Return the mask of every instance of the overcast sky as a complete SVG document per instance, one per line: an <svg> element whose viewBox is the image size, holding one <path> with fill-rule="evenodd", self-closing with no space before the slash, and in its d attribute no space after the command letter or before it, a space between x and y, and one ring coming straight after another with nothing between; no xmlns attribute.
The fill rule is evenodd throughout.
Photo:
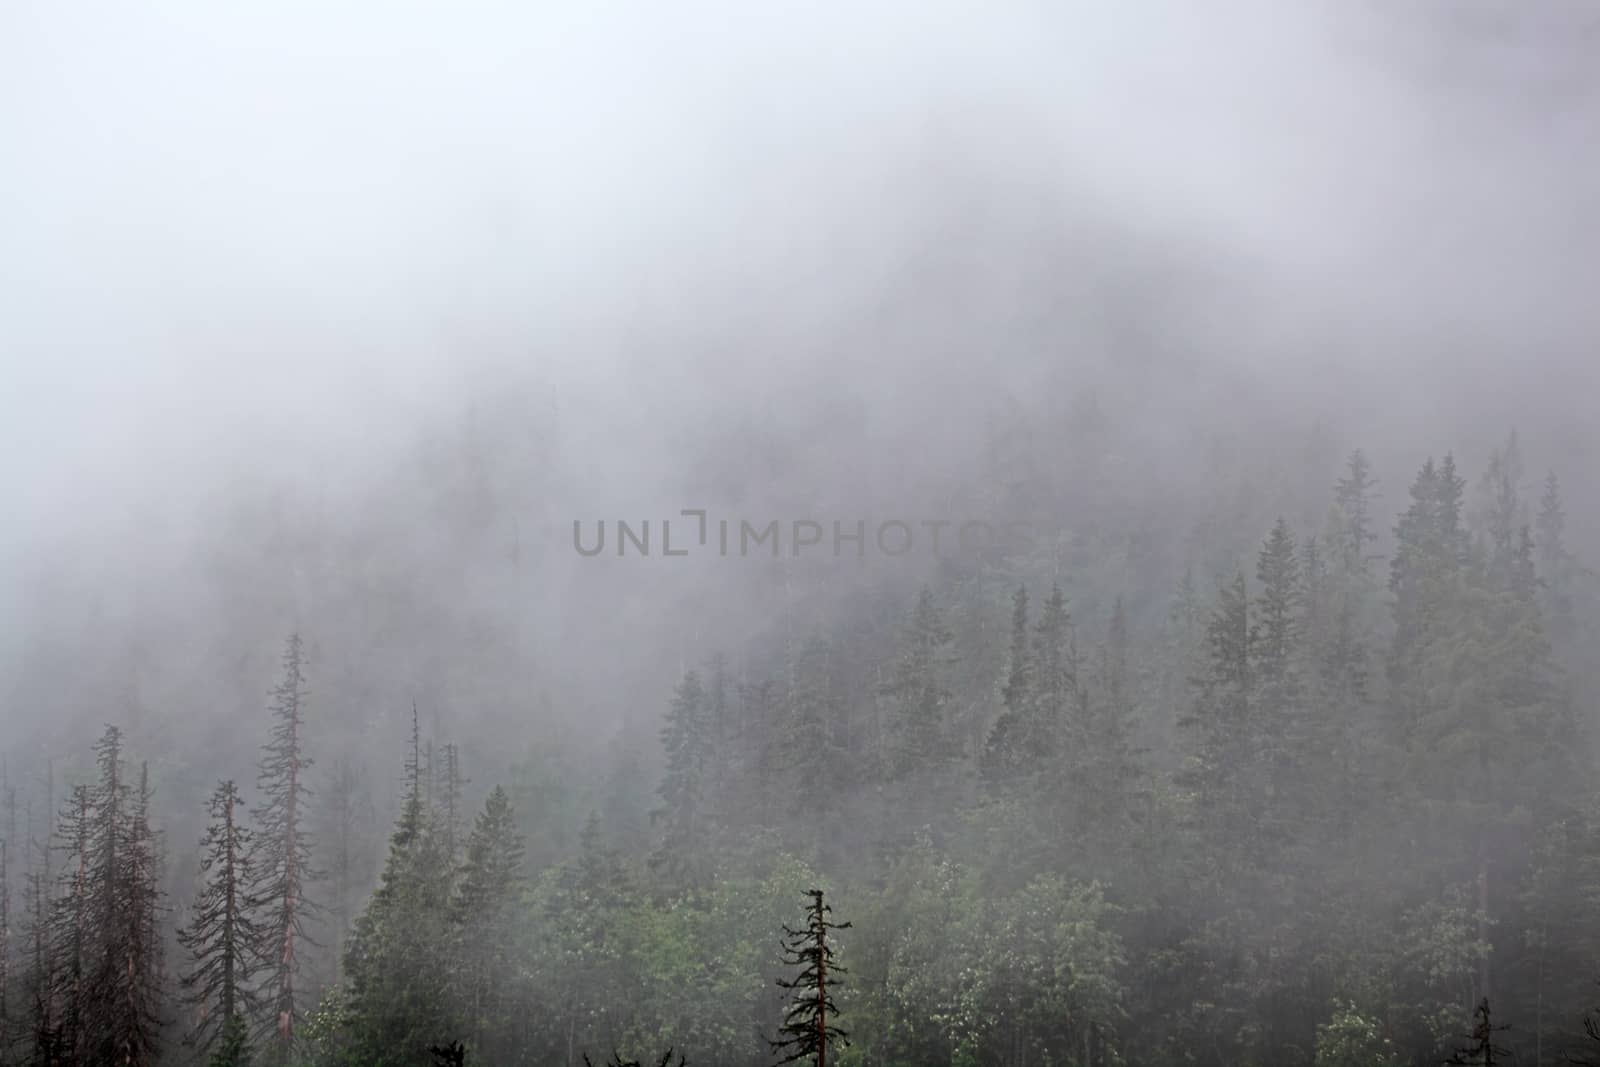
<svg viewBox="0 0 1600 1067"><path fill-rule="evenodd" d="M586 422L638 426L663 407L707 404L820 372L885 408L911 376L953 390L1005 352L937 362L917 348L850 350L850 323L870 317L965 209L977 222L946 235L983 251L993 284L971 298L977 317L1029 313L1004 299L1021 263L1043 271L1036 232L1044 219L1080 277L1122 260L1216 278L1218 299L1188 309L1208 361L1308 394L1378 373L1402 387L1453 376L1452 390L1500 399L1529 385L1579 405L1596 384L1600 156L1594 11L1585 4L1446 3L894 3L216 4L6 3L0 11L0 475L8 486L7 550L14 566L39 540L59 542L137 498L199 508L209 487L242 471L352 470L399 447L420 417L500 374L551 382Z"/></svg>

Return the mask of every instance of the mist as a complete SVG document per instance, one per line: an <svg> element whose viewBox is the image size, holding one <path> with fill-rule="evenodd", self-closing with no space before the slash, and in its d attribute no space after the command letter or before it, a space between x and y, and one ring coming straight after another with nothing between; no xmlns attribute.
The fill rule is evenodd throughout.
<svg viewBox="0 0 1600 1067"><path fill-rule="evenodd" d="M1593 727L1596 544L1600 312L1600 14L1577 2L999 4L934 3L281 5L14 3L0 12L0 653L0 753L30 808L12 844L51 835L61 782L91 779L93 738L112 721L153 768L174 904L192 896L206 793L218 776L252 782L286 634L302 636L319 773L349 761L372 796L371 867L351 876L347 925L377 882L386 825L406 809L398 773L412 729L463 757L469 809L507 781L530 844L530 881L573 861L591 807L627 863L651 850L656 785L672 778L662 719L685 673L726 655L734 689L795 682L810 637L828 634L837 699L878 725L902 625L926 586L954 627L951 730L967 759L935 804L983 815L943 826L909 785L878 853L863 844L873 773L839 789L841 837L807 853L780 818L761 825L845 895L882 880L924 816L942 850L983 872L1014 862L954 843L1013 822L976 781L1001 699L1011 587L1064 586L1086 657L1126 625L1141 796L1182 797L1205 639L1178 637L1173 591L1192 578L1208 615L1235 572L1254 577L1260 540L1281 516L1300 541L1328 535L1333 487L1357 448L1377 472L1370 568L1354 614L1376 684L1350 720L1369 724L1403 701L1406 592L1383 589L1416 469L1451 452L1465 476L1471 534L1490 559L1493 471L1517 470L1510 514L1532 524L1546 470L1560 472L1561 553L1541 531L1540 619L1573 721ZM792 525L1022 519L1041 532L1027 553L797 551ZM779 553L618 554L617 522L689 531L684 509L783 530ZM1127 944L1202 918L1158 916L1116 896L1122 852L1090 871L1128 911ZM1164 857L1184 800L1124 834ZM1400 867L1404 848L1380 834L1336 854ZM310 966L321 992L338 986L342 928ZM1482 852L1520 871L1524 847L1496 836ZM604 520L613 539L592 559L574 548ZM1545 809L1522 797L1511 809L1533 835ZM916 1062L869 1040L862 1064ZM750 855L717 838L728 879ZM1074 1064L1112 1063L1091 1040ZM1169 1063L1129 1043L1124 1062Z"/></svg>

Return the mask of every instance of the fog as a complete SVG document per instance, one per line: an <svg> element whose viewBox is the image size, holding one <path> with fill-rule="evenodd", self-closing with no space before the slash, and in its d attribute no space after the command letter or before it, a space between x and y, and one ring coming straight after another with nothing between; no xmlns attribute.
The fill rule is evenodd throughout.
<svg viewBox="0 0 1600 1067"><path fill-rule="evenodd" d="M651 739L678 674L720 649L744 668L886 586L902 598L935 571L929 560L586 559L572 549L573 522L675 518L687 507L734 519L991 518L996 425L1026 421L1036 464L1119 490L1080 497L1095 519L1153 530L1159 563L1126 566L1135 638L1153 640L1183 564L1200 562L1208 597L1222 566L1179 545L1202 517L1227 511L1257 539L1278 511L1315 532L1344 454L1361 446L1380 473L1383 542L1421 460L1454 449L1471 481L1513 428L1526 455L1526 498L1549 467L1560 468L1576 558L1595 559L1600 368L1600 14L1582 2L1267 3L693 3L7 4L0 15L0 733L14 767L79 760L102 722L122 720L136 746L165 754L184 849L209 780L249 769L283 634L305 635L330 750L357 749L387 782L416 700L433 729L462 743L483 789L553 732L593 754L626 735ZM1072 594L1103 621L1113 591L1093 579Z"/></svg>

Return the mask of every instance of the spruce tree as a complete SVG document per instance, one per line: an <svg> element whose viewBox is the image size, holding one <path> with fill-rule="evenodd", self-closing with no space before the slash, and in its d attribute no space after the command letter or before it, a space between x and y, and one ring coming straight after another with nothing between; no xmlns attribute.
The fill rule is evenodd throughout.
<svg viewBox="0 0 1600 1067"><path fill-rule="evenodd" d="M1481 482L1480 493L1483 499L1481 524L1485 543L1485 556L1488 581L1492 588L1506 589L1516 580L1515 573L1519 552L1520 532L1527 523L1519 492L1522 470L1520 450L1516 433L1512 432L1505 446L1491 453L1488 465Z"/></svg>
<svg viewBox="0 0 1600 1067"><path fill-rule="evenodd" d="M379 884L356 923L346 948L344 965L352 1026L350 1037L357 1054L373 1061L398 1065L426 1064L429 1043L446 1033L459 1032L448 991L452 976L449 919L449 888L452 877L426 798L428 793L417 710L413 704L411 736L404 765L404 793Z"/></svg>
<svg viewBox="0 0 1600 1067"><path fill-rule="evenodd" d="M31 842L36 856L25 878L26 935L28 958L28 1011L31 1064L52 1067L65 1062L55 1012L56 999L59 992L51 941L51 884L47 845Z"/></svg>
<svg viewBox="0 0 1600 1067"><path fill-rule="evenodd" d="M1536 554L1535 560L1539 584L1541 605L1547 628L1553 640L1563 645L1572 640L1576 631L1573 599L1571 593L1575 568L1565 540L1566 516L1559 479L1553 471L1546 476L1534 525Z"/></svg>
<svg viewBox="0 0 1600 1067"><path fill-rule="evenodd" d="M1304 593L1300 558L1296 550L1295 540L1284 519L1279 517L1258 556L1257 571L1260 592L1256 598L1251 649L1254 660L1256 684L1267 686L1283 685L1287 681L1295 660L1302 623L1301 609Z"/></svg>
<svg viewBox="0 0 1600 1067"><path fill-rule="evenodd" d="M1084 687L1081 679L1073 625L1065 594L1058 583L1053 583L1034 630L1032 654L1029 670L1032 692L1027 717L1026 743L1037 761L1042 762L1059 757L1064 748L1075 749L1083 747L1090 726L1084 714Z"/></svg>
<svg viewBox="0 0 1600 1067"><path fill-rule="evenodd" d="M315 875L311 865L312 844L305 812L310 796L306 772L314 765L305 750L305 714L307 698L303 644L298 634L291 634L284 644L281 682L271 691L273 726L258 765L258 786L263 802L252 812L256 821L249 893L261 908L259 952L265 964L258 999L266 1015L262 1029L264 1051L274 1063L287 1063L295 1047L295 1031L301 1008L296 988L303 944L308 943L304 927L315 906L305 896L306 885Z"/></svg>
<svg viewBox="0 0 1600 1067"><path fill-rule="evenodd" d="M791 1000L778 1031L777 1039L769 1042L780 1065L809 1059L818 1067L826 1067L830 1050L849 1046L849 1034L835 1024L838 1012L833 993L840 985L838 976L846 972L835 963L835 949L827 937L831 931L850 928L850 923L835 924L827 918L832 909L825 903L823 890L813 889L807 892L811 901L806 910L806 925L798 930L785 926L783 965L800 969L793 978L778 979L778 986L789 992Z"/></svg>
<svg viewBox="0 0 1600 1067"><path fill-rule="evenodd" d="M674 888L696 887L702 878L705 855L705 789L708 766L709 730L707 698L697 670L688 670L674 692L660 736L666 758L665 774L657 791L662 804L652 812L652 821L660 828L660 838L650 863Z"/></svg>
<svg viewBox="0 0 1600 1067"><path fill-rule="evenodd" d="M76 1021L75 1050L89 1062L136 1067L155 1062L160 1022L156 1009L159 1003L160 943L156 935L159 878L157 845L148 818L149 793L147 774L142 768L137 789L127 781L120 729L109 725L96 746L99 779L88 795L86 914L74 917L87 922L77 928L85 934L82 955L83 995Z"/></svg>
<svg viewBox="0 0 1600 1067"><path fill-rule="evenodd" d="M56 826L57 846L64 856L60 890L50 914L50 957L55 963L51 998L59 1002L61 1009L54 1031L64 1061L77 1067L90 1062L90 984L92 975L91 938L93 925L91 846L93 810L89 785L73 786Z"/></svg>
<svg viewBox="0 0 1600 1067"><path fill-rule="evenodd" d="M126 1027L122 1042L124 1065L151 1063L158 1058L159 1034L165 1022L160 1012L164 1001L163 978L164 941L159 923L162 912L163 858L159 835L151 823L152 790L149 781L148 764L141 761L137 785L133 792L126 852L127 862L125 886L129 947L126 963Z"/></svg>
<svg viewBox="0 0 1600 1067"><path fill-rule="evenodd" d="M1207 661L1193 683L1197 691L1193 711L1180 722L1193 733L1188 757L1178 779L1197 800L1196 811L1204 826L1208 842L1216 848L1251 850L1257 837L1252 812L1255 798L1263 791L1257 741L1253 728L1252 642L1248 593L1243 573L1220 588L1217 604L1206 626Z"/></svg>
<svg viewBox="0 0 1600 1067"><path fill-rule="evenodd" d="M523 883L524 844L508 794L498 785L492 789L468 839L457 892L452 904L457 938L457 986L474 1048L489 1062L510 1062L515 1047L504 1038L512 1026L520 976L513 950L517 936L517 908Z"/></svg>
<svg viewBox="0 0 1600 1067"><path fill-rule="evenodd" d="M1139 767L1132 737L1135 702L1129 657L1130 641L1123 598L1119 595L1114 602L1105 640L1100 647L1095 674L1096 698L1088 705L1087 726L1082 735L1082 755L1072 762L1080 769L1088 825L1100 840L1118 849L1124 845L1134 783Z"/></svg>
<svg viewBox="0 0 1600 1067"><path fill-rule="evenodd" d="M253 834L237 817L244 805L233 780L220 782L209 800L210 823L200 843L202 886L194 902L189 924L178 933L178 940L189 956L189 966L180 980L185 998L199 1018L187 1041L202 1052L216 1052L213 1064L244 1065L248 1056L248 1023L257 1009L254 980L262 962L257 952L262 943L260 926L255 919L256 902L250 897Z"/></svg>
<svg viewBox="0 0 1600 1067"><path fill-rule="evenodd" d="M1011 634L1005 678L1001 691L1002 708L987 737L982 760L983 772L992 784L1003 786L1018 776L1039 768L1034 747L1038 740L1035 724L1035 671L1026 586L1019 586L1014 595L1011 619Z"/></svg>
<svg viewBox="0 0 1600 1067"><path fill-rule="evenodd" d="M847 746L848 725L834 675L833 650L820 633L812 633L792 658L776 757L787 789L787 802L792 814L802 820L803 834L815 848L824 849L832 842L836 825L831 818L850 779L851 755Z"/></svg>
<svg viewBox="0 0 1600 1067"><path fill-rule="evenodd" d="M904 631L901 649L890 678L880 691L892 701L891 739L886 771L897 778L935 765L952 755L947 719L952 696L945 683L945 673L951 661L950 646L953 637L927 585L921 588Z"/></svg>
<svg viewBox="0 0 1600 1067"><path fill-rule="evenodd" d="M462 815L461 808L463 789L469 782L461 773L458 745L446 742L441 749L436 768L433 798L441 840L441 846L453 865L459 857Z"/></svg>
<svg viewBox="0 0 1600 1067"><path fill-rule="evenodd" d="M1337 512L1336 540L1331 551L1335 552L1343 573L1352 574L1367 570L1368 550L1377 537L1371 512L1376 481L1364 452L1357 448L1348 457L1345 474L1335 483L1335 505Z"/></svg>

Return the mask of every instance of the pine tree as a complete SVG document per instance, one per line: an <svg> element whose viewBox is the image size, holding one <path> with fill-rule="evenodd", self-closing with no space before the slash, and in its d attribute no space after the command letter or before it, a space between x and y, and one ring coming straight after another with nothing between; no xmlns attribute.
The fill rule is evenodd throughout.
<svg viewBox="0 0 1600 1067"><path fill-rule="evenodd" d="M776 1039L769 1042L780 1065L811 1059L817 1067L826 1067L830 1049L849 1046L848 1034L834 1023L839 1015L833 993L840 985L838 976L845 972L835 962L834 946L828 940L829 931L850 928L850 923L835 924L827 918L832 909L825 903L823 890L811 889L806 926L797 930L785 926L784 966L801 968L795 978L778 980L779 987L791 993L791 1002L786 1011Z"/></svg>
<svg viewBox="0 0 1600 1067"><path fill-rule="evenodd" d="M1194 709L1180 724L1193 731L1193 741L1179 780L1197 800L1197 812L1208 823L1211 843L1250 850L1256 837L1252 809L1262 786L1252 702L1252 629L1249 616L1249 596L1242 572L1219 590L1218 603L1206 625L1207 659L1202 674L1192 681L1197 691Z"/></svg>
<svg viewBox="0 0 1600 1067"><path fill-rule="evenodd" d="M1001 692L1002 709L988 735L983 756L983 771L992 783L1002 785L1038 766L1037 754L1032 747L1038 740L1035 725L1035 667L1029 621L1026 586L1019 586L1014 595L1011 619L1011 635L1005 679Z"/></svg>
<svg viewBox="0 0 1600 1067"><path fill-rule="evenodd" d="M652 814L652 819L661 829L661 836L650 863L675 887L698 886L703 870L706 829L704 823L705 787L708 765L709 729L707 699L697 670L687 671L674 693L660 737L667 758L665 774L658 790L662 803Z"/></svg>
<svg viewBox="0 0 1600 1067"><path fill-rule="evenodd" d="M471 783L461 774L458 745L446 743L442 748L437 762L433 798L441 839L441 846L453 865L459 857L461 824L462 818L460 808L464 786Z"/></svg>
<svg viewBox="0 0 1600 1067"><path fill-rule="evenodd" d="M1134 780L1138 773L1137 755L1131 742L1135 704L1129 660L1129 634L1122 596L1115 598L1105 641L1100 647L1095 679L1097 696L1090 706L1082 739L1083 752L1075 762L1083 779L1082 796L1087 808L1087 825L1098 837L1118 848L1123 844Z"/></svg>
<svg viewBox="0 0 1600 1067"><path fill-rule="evenodd" d="M458 974L456 981L474 1045L488 1062L510 1062L515 1047L504 1038L511 1026L520 975L513 950L517 927L515 910L521 892L524 843L507 793L498 785L491 791L467 841L465 861L452 907L457 931Z"/></svg>
<svg viewBox="0 0 1600 1067"><path fill-rule="evenodd" d="M886 770L896 778L940 763L952 754L947 719L951 694L945 683L944 673L951 662L950 647L952 635L928 587L924 586L919 593L904 633L901 650L890 679L880 691L892 701L893 710L891 750Z"/></svg>
<svg viewBox="0 0 1600 1067"><path fill-rule="evenodd" d="M1453 616L1449 606L1461 591L1462 568L1467 559L1466 534L1460 523L1462 481L1456 474L1451 457L1438 467L1430 457L1410 487L1411 503L1395 525L1396 551L1391 561L1389 587L1394 596L1393 612L1395 624L1388 669L1395 691L1401 738L1407 737L1427 710L1422 673L1422 657L1440 638L1447 620Z"/></svg>
<svg viewBox="0 0 1600 1067"><path fill-rule="evenodd" d="M271 691L274 724L258 765L258 785L263 801L252 813L256 821L250 895L262 908L259 952L266 964L258 997L266 1016L262 1037L268 1037L264 1050L274 1063L287 1063L295 1047L295 1029L301 1009L296 990L302 944L309 943L303 926L315 907L305 896L306 884L316 876L311 866L311 844L305 810L310 797L306 772L314 765L305 751L305 712L308 693L305 686L303 644L298 634L291 634L284 645L282 681Z"/></svg>
<svg viewBox="0 0 1600 1067"><path fill-rule="evenodd" d="M355 925L346 949L344 965L352 1030L350 1037L357 1054L388 1065L426 1064L427 1046L441 1034L459 1032L450 996L452 941L449 925L449 888L454 874L446 860L427 800L428 791L417 709L413 704L411 736L404 765L404 794L378 887Z"/></svg>
<svg viewBox="0 0 1600 1067"><path fill-rule="evenodd" d="M88 945L82 955L84 980L81 1013L76 1018L75 1050L89 1062L138 1067L155 1061L160 1021L156 1011L159 1000L160 944L156 934L156 914L159 906L158 855L148 819L149 790L146 772L142 768L137 792L127 782L120 729L109 725L95 748L100 778L88 795L87 876L87 924L79 929Z"/></svg>
<svg viewBox="0 0 1600 1067"><path fill-rule="evenodd" d="M1535 522L1536 567L1540 585L1541 605L1547 628L1553 640L1559 643L1570 642L1575 635L1575 623L1571 588L1575 568L1565 540L1566 514L1559 480L1553 471L1546 477Z"/></svg>
<svg viewBox="0 0 1600 1067"><path fill-rule="evenodd" d="M1089 725L1084 714L1084 688L1079 677L1080 672L1073 625L1065 594L1058 583L1053 583L1034 630L1031 666L1032 699L1025 736L1029 748L1039 763L1059 757L1064 748L1077 749L1084 746Z"/></svg>
<svg viewBox="0 0 1600 1067"><path fill-rule="evenodd" d="M28 957L28 1000L29 1038L32 1054L30 1062L41 1067L55 1067L65 1061L55 1014L55 1007L58 990L51 939L51 887L47 845L31 840L35 858L25 878L26 933Z"/></svg>
<svg viewBox="0 0 1600 1067"><path fill-rule="evenodd" d="M128 984L126 995L127 1029L122 1043L124 1064L143 1064L157 1060L159 1035L164 1023L159 1011L163 1002L163 941L159 924L162 907L162 853L159 837L149 820L153 795L149 782L148 765L141 761L137 787L133 793L126 853L128 867L125 879L126 908L129 942L125 973Z"/></svg>
<svg viewBox="0 0 1600 1067"><path fill-rule="evenodd" d="M61 1005L61 1013L54 1029L64 1061L78 1067L91 1062L90 1006L92 906L92 872L91 861L93 809L89 785L74 785L57 824L57 847L65 856L61 890L50 915L50 958L55 961L54 978L60 987L50 989Z"/></svg>
<svg viewBox="0 0 1600 1067"><path fill-rule="evenodd" d="M832 649L820 633L815 633L803 643L792 659L776 756L789 789L790 808L803 822L805 835L819 850L830 844L836 826L829 816L836 810L842 790L850 780L851 756L847 743L848 727L834 677Z"/></svg>
<svg viewBox="0 0 1600 1067"><path fill-rule="evenodd" d="M1258 556L1257 576L1261 589L1255 601L1256 608L1251 648L1254 659L1256 684L1266 686L1281 686L1287 681L1297 652L1302 622L1301 610L1304 594L1301 566L1294 539L1284 519L1279 517Z"/></svg>
<svg viewBox="0 0 1600 1067"><path fill-rule="evenodd" d="M1002 691L1003 706L1009 711L1020 712L1025 708L1032 691L1033 665L1030 654L1028 597L1026 586L1019 586L1014 594L1011 621L1011 638L1006 681Z"/></svg>
<svg viewBox="0 0 1600 1067"><path fill-rule="evenodd" d="M1376 539L1371 511L1376 480L1372 475L1370 465L1362 450L1356 448L1347 459L1346 474L1335 483L1335 505L1338 517L1334 549L1344 574L1353 574L1367 570L1368 548Z"/></svg>
<svg viewBox="0 0 1600 1067"><path fill-rule="evenodd" d="M1513 430L1504 447L1491 453L1480 491L1484 500L1482 525L1486 544L1485 555L1489 584L1494 588L1507 588L1515 579L1514 573L1519 552L1519 534L1527 522L1519 494L1519 485L1522 475L1522 464L1517 435Z"/></svg>
<svg viewBox="0 0 1600 1067"><path fill-rule="evenodd" d="M1305 595L1301 559L1286 521L1279 517L1259 553L1256 574L1261 589L1255 599L1250 639L1251 673L1250 677L1251 734L1265 764L1263 770L1274 800L1263 808L1263 816L1281 830L1293 813L1285 810L1285 799L1306 789L1305 764L1321 754L1303 713L1299 666L1304 619L1302 612Z"/></svg>
<svg viewBox="0 0 1600 1067"><path fill-rule="evenodd" d="M200 843L202 887L194 902L190 923L178 933L178 941L188 954L191 965L180 981L187 1001L196 1010L199 1020L188 1037L190 1044L231 1064L243 1064L248 1054L248 1021L256 1011L254 980L262 962L257 954L262 942L260 927L253 917L256 903L250 896L253 835L235 815L244 805L233 780L220 782L209 799L210 824Z"/></svg>

